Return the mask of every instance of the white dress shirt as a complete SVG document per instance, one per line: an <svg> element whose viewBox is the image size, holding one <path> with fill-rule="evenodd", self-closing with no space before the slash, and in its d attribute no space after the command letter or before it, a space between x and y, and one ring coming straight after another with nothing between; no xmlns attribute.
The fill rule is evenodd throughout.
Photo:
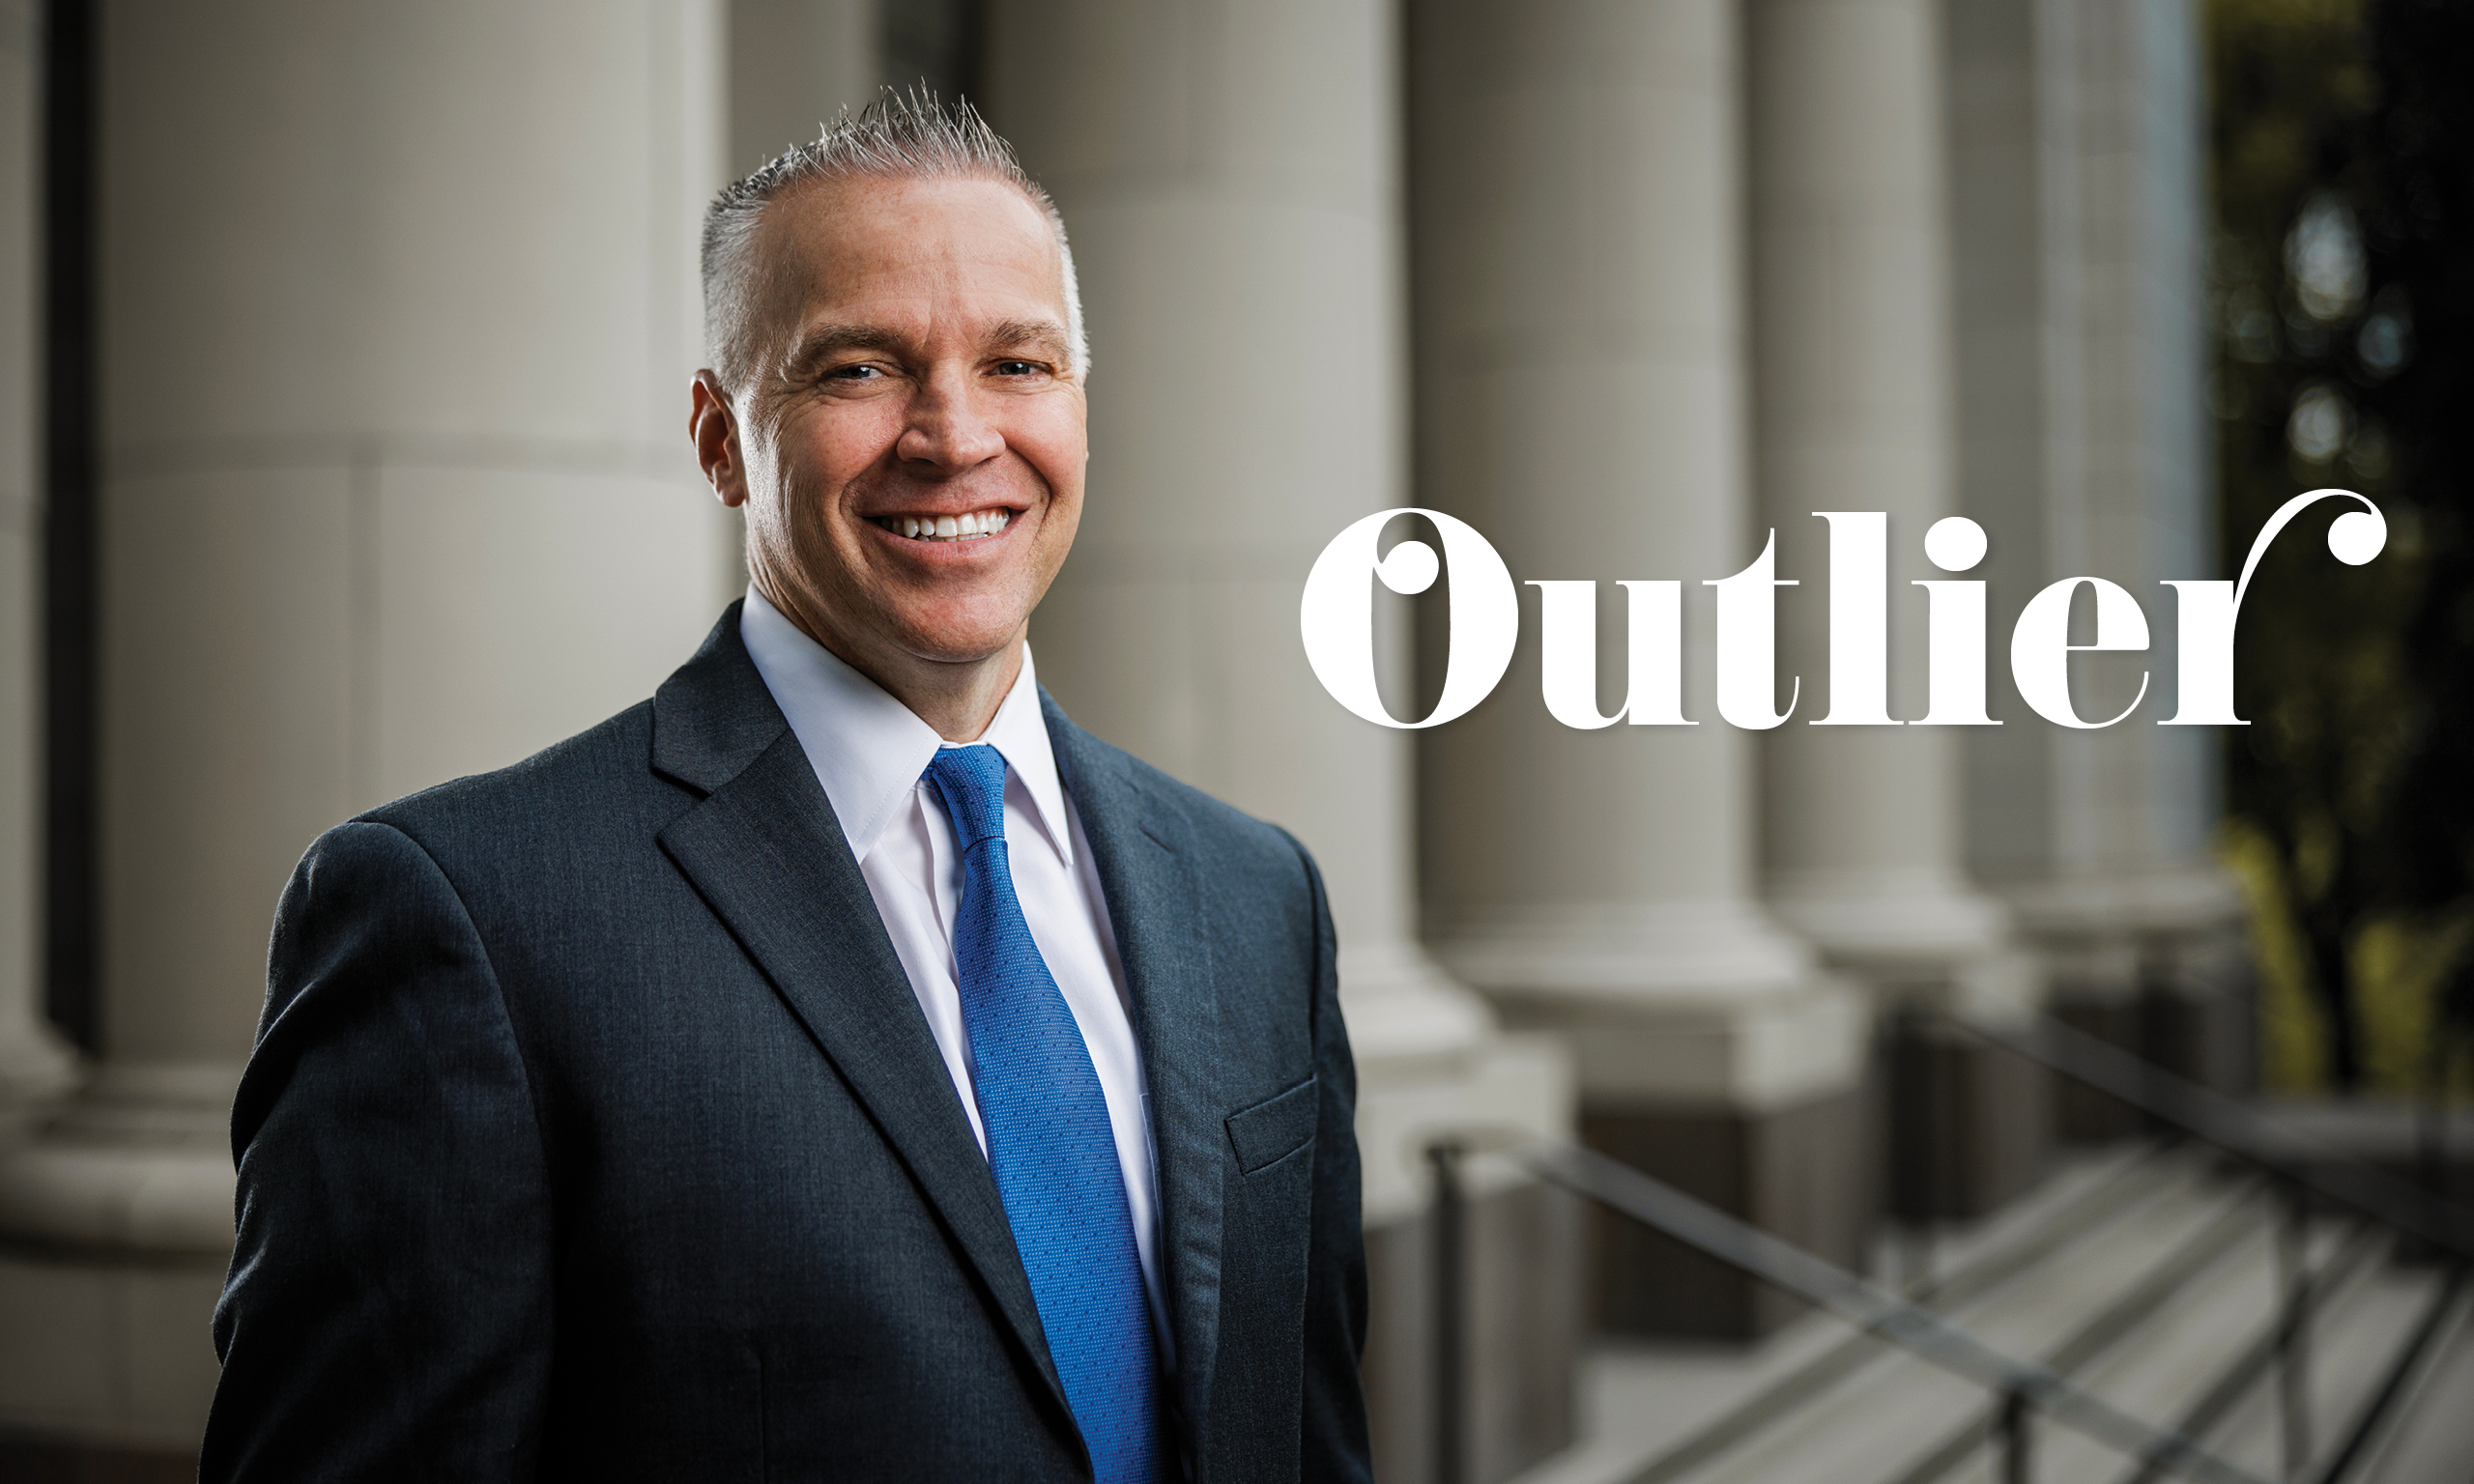
<svg viewBox="0 0 2474 1484"><path fill-rule="evenodd" d="M950 821L923 775L943 740L935 729L898 699L798 630L751 587L742 612L741 639L761 676L790 723L845 833L985 1156L988 1142L974 1092L974 1067L959 991L954 942L963 869ZM982 738L1006 758L1005 830L1013 885L1031 934L1081 1034L1106 1099L1163 1357L1170 1358L1157 1270L1157 1184L1142 1069L1112 927L1080 821L1063 792L1041 710L1031 657L1025 644L1020 675Z"/></svg>

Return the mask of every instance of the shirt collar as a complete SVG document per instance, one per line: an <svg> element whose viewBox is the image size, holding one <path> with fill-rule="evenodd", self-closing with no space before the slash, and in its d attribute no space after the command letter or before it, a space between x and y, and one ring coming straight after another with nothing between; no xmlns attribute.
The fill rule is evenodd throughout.
<svg viewBox="0 0 2474 1484"><path fill-rule="evenodd" d="M742 612L741 639L767 689L788 719L857 858L863 862L905 805L942 742L935 730L897 699L799 630L750 586ZM1020 674L980 741L997 748L1030 798L1044 834L1070 868L1073 852L1062 789L1041 709L1031 652L1025 642Z"/></svg>

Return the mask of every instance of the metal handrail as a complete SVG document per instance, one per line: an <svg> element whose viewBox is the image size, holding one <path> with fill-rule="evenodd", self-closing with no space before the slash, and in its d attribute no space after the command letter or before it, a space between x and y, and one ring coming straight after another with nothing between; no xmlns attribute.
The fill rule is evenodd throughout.
<svg viewBox="0 0 2474 1484"><path fill-rule="evenodd" d="M2228 1240L2255 1220L2254 1205L2263 1193L2258 1184L2236 1194L2211 1221L2185 1237L2166 1257L2043 1356L2043 1363L2064 1377L2076 1374L2117 1344L2205 1270L2229 1257L2236 1245ZM1897 1477L1896 1484L1936 1484L2000 1430L1999 1411L1994 1409L1958 1427ZM2176 1430L2196 1438L2196 1431L2184 1426Z"/></svg>
<svg viewBox="0 0 2474 1484"><path fill-rule="evenodd" d="M2400 1400L2474 1267L2474 1213L2339 1151L2319 1148L2307 1159L2290 1153L2312 1144L2267 1115L2054 1018L2038 1015L2020 1027L1982 1024L1954 1016L1943 1017L1960 1030L2113 1097L2149 1117L2254 1164L2273 1177L2287 1193L2287 1218L2278 1237L2283 1300L2266 1348L2278 1368L2278 1400L2287 1477L2339 1484ZM2451 1271L2322 1468L2314 1472L2308 1397L2308 1338L2312 1317L2330 1286L2313 1275L2306 1259L2307 1193L2449 1255ZM2245 1356L2229 1368L2218 1390L2255 1373L2257 1361ZM2197 1417L2231 1400L2213 1396Z"/></svg>
<svg viewBox="0 0 2474 1484"><path fill-rule="evenodd" d="M1946 1310L1983 1296L2084 1236L2154 1199L2158 1190L2133 1178L2153 1173L2153 1164L2167 1153L2163 1145L2150 1145L2123 1162L2091 1189L2082 1193L2067 1211L2027 1236L1954 1271L1907 1289L1909 1298L1924 1307ZM1738 1444L1782 1415L1848 1377L1878 1355L1880 1341L1858 1331L1673 1445L1634 1474L1628 1484L1667 1484Z"/></svg>
<svg viewBox="0 0 2474 1484"><path fill-rule="evenodd" d="M2474 1213L2337 1150L2318 1149L2311 1158L2295 1158L2290 1151L2314 1142L2242 1102L2183 1078L2137 1055L2048 1016L2032 1016L2021 1027L1980 1023L1957 1016L1943 1016L1951 1026L2116 1099L2139 1111L2272 1173L2280 1179L2463 1260L2474 1263Z"/></svg>
<svg viewBox="0 0 2474 1484"><path fill-rule="evenodd" d="M1928 1362L1989 1388L2001 1402L2005 1479L2024 1484L2029 1468L2030 1413L2041 1413L2149 1466L2211 1484L2268 1484L2258 1476L2221 1459L2178 1432L2144 1421L2070 1384L2048 1367L2001 1353L1948 1321L1774 1236L1769 1235L1610 1157L1577 1146L1523 1138L1497 1151L1542 1180L1575 1191L1905 1348ZM1447 1138L1429 1146L1427 1156L1437 1169L1438 1230L1456 1234L1465 1228L1464 1196L1457 1166L1470 1145ZM1457 1357L1438 1357L1438 1426L1453 1430L1464 1413ZM1458 1334L1459 1274L1440 1273L1439 1296L1448 1306L1440 1329ZM1457 1441L1437 1456L1442 1484L1462 1484Z"/></svg>
<svg viewBox="0 0 2474 1484"><path fill-rule="evenodd" d="M2193 1437L2203 1437L2225 1418L2283 1356L2287 1337L2286 1317L2281 1311L2174 1420L2176 1429ZM2308 1301L2313 1308L2321 1307L2329 1297L2356 1282L2374 1256L2381 1231L2374 1223L2359 1220L2350 1236L2340 1241L2335 1250L2308 1278L2313 1290ZM2143 1470L2131 1477L2127 1484L2155 1484L2156 1472Z"/></svg>
<svg viewBox="0 0 2474 1484"><path fill-rule="evenodd" d="M2316 1476L2316 1484L2339 1484L2363 1455L2385 1418L2402 1397L2415 1370L2423 1363L2446 1318L2467 1283L2469 1269L2461 1264L2454 1268L2447 1282L2430 1303L2343 1441Z"/></svg>
<svg viewBox="0 0 2474 1484"><path fill-rule="evenodd" d="M2034 1017L2023 1029L1948 1019L1967 1033L2117 1099L2142 1113L2261 1168L2287 1198L2279 1239L2282 1302L2259 1351L2238 1358L2178 1429L2145 1422L2069 1384L2060 1352L2052 1366L2009 1357L1922 1307L1594 1151L1517 1135L1497 1150L1542 1180L1576 1191L1992 1390L1996 1407L1951 1442L1998 1441L2003 1450L2001 1476L2011 1484L2027 1484L2030 1467L2029 1418L2037 1411L2136 1459L2141 1480L2171 1472L2223 1484L2265 1482L2204 1449L2193 1437L2255 1380L2270 1356L2277 1364L2287 1478L2340 1484L2405 1393L2474 1271L2474 1213L2333 1150L2296 1157L2311 1145L2255 1110L2051 1018ZM2314 1470L2307 1412L2307 1339L2312 1313L2334 1287L2336 1260L2312 1273L2302 1239L2309 1208L2306 1192L2449 1255L2452 1270L2334 1449ZM1458 1166L1470 1144L1446 1138L1427 1147L1437 1188L1436 1464L1441 1484L1461 1484L1466 1470L1462 1293L1466 1239L1465 1194Z"/></svg>

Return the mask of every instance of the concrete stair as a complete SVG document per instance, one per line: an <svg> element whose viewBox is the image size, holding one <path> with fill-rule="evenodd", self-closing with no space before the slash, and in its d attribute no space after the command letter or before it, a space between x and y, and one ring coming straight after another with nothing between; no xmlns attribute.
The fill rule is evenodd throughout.
<svg viewBox="0 0 2474 1484"><path fill-rule="evenodd" d="M2162 1426L2193 1426L2208 1448L2268 1479L2283 1477L2275 1373L2263 1349L2278 1312L2280 1205L2261 1182L2197 1150L2148 1146L2077 1159L2033 1195L1973 1230L1941 1235L1925 1254L1884 1252L1884 1269L1925 1268L1908 1286L1915 1298L2003 1352L2043 1362L2124 1411ZM1625 1343L1597 1348L1586 1368L1582 1443L1520 1476L1521 1484L1982 1484L2002 1477L1985 1389L1816 1313L1750 1350ZM2311 1219L2306 1229L2312 1270L2331 1274L2308 1342L2313 1456L2325 1458L2441 1287L2438 1269L2392 1263L2389 1238L2334 1215ZM2465 1484L2474 1464L2474 1308L2463 1295L2447 1316L2418 1384L2349 1479ZM2040 1484L2126 1484L2140 1473L2132 1460L2048 1418L2031 1424L2032 1477ZM2238 1392L2224 1375L2241 1357L2255 1355L2254 1379Z"/></svg>

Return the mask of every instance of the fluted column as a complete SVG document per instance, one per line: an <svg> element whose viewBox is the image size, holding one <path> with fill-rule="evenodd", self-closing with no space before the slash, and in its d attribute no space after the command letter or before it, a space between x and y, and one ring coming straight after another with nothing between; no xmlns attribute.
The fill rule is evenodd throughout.
<svg viewBox="0 0 2474 1484"><path fill-rule="evenodd" d="M1831 642L1831 528L1815 511L1887 513L1887 705L1869 714L1907 723L1925 716L1926 596L1910 584L1948 576L1924 558L1922 537L1935 521L1957 514L1938 7L1936 0L1750 0L1748 37L1757 407L1756 461L1764 518L1779 534L1780 574L1803 585L1781 598L1781 665L1805 686L1795 715L1766 739L1765 825L1769 898L1782 915L1827 955L1881 981L1942 981L2000 946L2004 913L1966 881L1959 765L1964 733L1953 728L1862 723L1867 698L1834 693Z"/></svg>
<svg viewBox="0 0 2474 1484"><path fill-rule="evenodd" d="M715 0L350 6L273 0L212 7L127 0L101 12L102 1061L92 1088L0 1173L0 1217L11 1233L96 1262L56 1270L33 1326L1 1326L0 1346L73 1358L47 1371L13 1353L0 1374L43 1385L0 1398L0 1420L156 1446L192 1446L216 1371L206 1325L232 1232L229 1094L253 1038L273 905L308 841L357 810L456 775L503 765L641 699L689 652L729 593L733 529L702 490L681 434L686 378L701 359L695 243L701 206L720 179L720 25Z"/></svg>
<svg viewBox="0 0 2474 1484"><path fill-rule="evenodd" d="M2212 572L2212 466L2205 440L2200 21L2191 4L2122 0L2069 6L2041 3L2044 103L2042 155L2048 170L2046 243L2057 268L2048 285L2052 448L2047 498L2048 564L2055 573L2105 573L2142 596L2156 635L2170 634L2171 603L2157 580ZM2141 657L2122 656L2117 687L2135 691L2134 668L2152 671L2151 701L2121 727L2056 737L2057 798L2049 850L2061 874L2082 888L2104 880L2118 908L2171 929L2232 908L2229 883L2208 855L2208 835L2217 812L2216 731L2155 726L2174 686L2172 645L2159 642Z"/></svg>
<svg viewBox="0 0 2474 1484"><path fill-rule="evenodd" d="M20 0L0 3L0 1139L8 1138L33 1106L65 1090L72 1070L69 1055L43 1010L40 850L42 830L40 632L42 513L40 495L39 287L40 112L43 98L38 7Z"/></svg>
<svg viewBox="0 0 2474 1484"><path fill-rule="evenodd" d="M879 83L880 8L877 0L728 0L728 177L742 178L796 144L812 141L846 107L855 112L874 100Z"/></svg>
<svg viewBox="0 0 2474 1484"><path fill-rule="evenodd" d="M1813 1246L1852 1260L1860 1244L1865 1185L1854 1107L1865 1036L1862 1002L1819 975L1811 949L1773 920L1758 895L1757 735L1721 722L1712 705L1711 590L1700 584L1740 571L1762 551L1747 458L1739 22L1731 0L1510 5L1442 0L1410 11L1420 501L1465 518L1494 541L1518 580L1597 579L1602 689L1623 683L1619 579L1683 582L1685 726L1564 728L1541 704L1535 603L1511 670L1485 706L1424 734L1426 925L1448 965L1488 993L1512 1023L1561 1028L1577 1047L1589 1136L1623 1156L1681 1179ZM1680 1252L1616 1243L1602 1277L1615 1322L1674 1331L1744 1334L1781 1313L1728 1274ZM1793 1210L1763 1192L1798 1189Z"/></svg>
<svg viewBox="0 0 2474 1484"><path fill-rule="evenodd" d="M1794 715L1764 739L1765 879L1772 905L1835 965L1860 978L1882 1005L1917 1001L1964 1014L2009 1019L2030 1007L2040 985L2030 960L2011 946L2006 909L1971 881L1965 853L1965 727L1913 725L1927 716L1927 594L1914 582L1982 580L1971 565L1950 572L1926 559L1925 532L1959 512L1941 0L1749 0L1747 25L1756 413L1755 461L1764 519L1777 533L1780 575L1800 585L1780 596L1781 667L1802 685ZM2034 1172L2046 1109L2025 1070L1967 1043L1923 1032L1892 1061L1889 1171L1893 1210L1910 1219L1973 1214L2019 1190ZM1886 586L1850 604L1869 561L1834 573L1837 552L1870 537L1862 512L1886 515ZM1886 659L1885 689L1856 662L1874 643ZM1884 631L1868 642L1857 622L1867 613Z"/></svg>
<svg viewBox="0 0 2474 1484"><path fill-rule="evenodd" d="M1298 833L1325 870L1341 943L1341 996L1361 1071L1360 1132L1377 1305L1369 1379L1383 1467L1407 1478L1423 1474L1424 1349L1399 1333L1426 1317L1413 1220L1424 1203L1423 1135L1478 1123L1568 1131L1554 1048L1503 1040L1482 1001L1435 967L1415 940L1410 740L1347 713L1318 686L1297 638L1303 582L1324 543L1359 515L1408 503L1395 54L1391 7L1379 0L1090 1L991 8L987 87L990 115L1058 199L1072 236L1092 342L1090 496L1075 553L1032 623L1042 678L1080 724L1222 798ZM1532 1457L1568 1428L1569 1400L1548 1363L1508 1368L1472 1438L1481 1459ZM1515 1324L1552 1320L1572 1263L1527 1250L1501 1261Z"/></svg>
<svg viewBox="0 0 2474 1484"><path fill-rule="evenodd" d="M2071 731L2041 723L1999 686L1996 712L2011 725L1971 738L1971 858L2048 962L2057 1009L2202 1076L2239 1081L2246 1062L2247 987L2236 892L2207 852L2218 807L2214 729L2158 727L2174 691L2172 596L2158 579L2210 575L2212 472L2204 440L2198 18L2185 3L2007 1L1953 9L1956 163L1968 210L1959 216L1962 371L1969 393L1965 482L1967 509L1993 531L1994 627L2001 634L2037 588L2061 577L2089 573L2120 584L2142 601L2155 643L2145 653L2090 655L2078 662L2082 712L2109 716L2129 703L2148 671L2148 699L2128 719L2104 730ZM2064 1122L2086 1133L2119 1127L2069 1093Z"/></svg>

